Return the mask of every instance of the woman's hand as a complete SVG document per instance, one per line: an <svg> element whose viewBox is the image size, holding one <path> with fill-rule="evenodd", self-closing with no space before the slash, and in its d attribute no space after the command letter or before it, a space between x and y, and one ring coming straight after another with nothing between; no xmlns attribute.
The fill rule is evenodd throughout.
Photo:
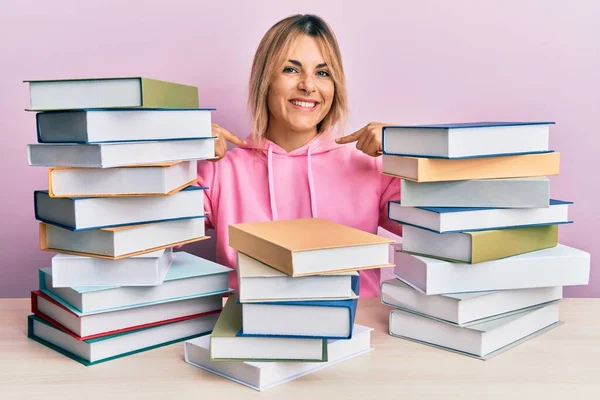
<svg viewBox="0 0 600 400"><path fill-rule="evenodd" d="M237 146L246 145L246 141L240 139L236 136L227 130L221 127L215 123L212 123L212 135L217 138L215 141L215 158L210 159L208 160L214 162L218 161L224 157L227 151L227 141Z"/></svg>
<svg viewBox="0 0 600 400"><path fill-rule="evenodd" d="M335 139L338 144L344 144L354 142L356 141L356 148L373 157L376 157L382 154L382 127L388 125L383 123L371 122L359 130L349 135Z"/></svg>

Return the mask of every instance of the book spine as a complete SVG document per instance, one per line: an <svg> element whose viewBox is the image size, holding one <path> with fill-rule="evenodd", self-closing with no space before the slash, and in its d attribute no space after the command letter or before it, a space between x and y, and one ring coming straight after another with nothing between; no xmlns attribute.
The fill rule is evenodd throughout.
<svg viewBox="0 0 600 400"><path fill-rule="evenodd" d="M193 86L145 78L141 78L141 82L142 108L199 108L198 88Z"/></svg>
<svg viewBox="0 0 600 400"><path fill-rule="evenodd" d="M471 263L476 263L498 259L543 249L557 246L558 242L558 225L549 225L545 226L539 226L489 231L484 231L480 234L476 233L470 235L472 240L472 248Z"/></svg>

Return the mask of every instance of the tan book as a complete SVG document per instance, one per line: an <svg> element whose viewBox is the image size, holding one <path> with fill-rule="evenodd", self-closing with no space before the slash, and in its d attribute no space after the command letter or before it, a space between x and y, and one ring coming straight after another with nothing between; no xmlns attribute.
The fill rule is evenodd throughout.
<svg viewBox="0 0 600 400"><path fill-rule="evenodd" d="M426 158L383 155L383 165L382 169L384 174L398 177L417 182L431 182L481 179L512 178L559 175L560 153L556 152L549 153L476 158L456 159Z"/></svg>
<svg viewBox="0 0 600 400"><path fill-rule="evenodd" d="M317 218L234 224L229 226L229 245L238 251L248 255L290 276L305 276L326 273L378 268L392 266L389 262L388 249L392 240L357 229Z"/></svg>

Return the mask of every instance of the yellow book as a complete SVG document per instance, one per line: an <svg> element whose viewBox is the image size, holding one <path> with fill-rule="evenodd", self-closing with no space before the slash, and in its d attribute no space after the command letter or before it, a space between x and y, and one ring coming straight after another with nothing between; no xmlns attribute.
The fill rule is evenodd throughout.
<svg viewBox="0 0 600 400"><path fill-rule="evenodd" d="M305 276L392 266L389 262L389 245L393 240L354 228L317 218L302 219L233 224L229 226L229 246L290 276Z"/></svg>
<svg viewBox="0 0 600 400"><path fill-rule="evenodd" d="M472 264L504 258L558 246L558 225L550 225L468 232L448 233L442 234L411 226L405 225L403 229L403 246L402 251L406 253L445 260Z"/></svg>
<svg viewBox="0 0 600 400"><path fill-rule="evenodd" d="M430 182L481 179L510 178L559 175L560 153L556 152L548 153L476 158L454 159L428 158L383 155L383 174L402 178L416 182Z"/></svg>

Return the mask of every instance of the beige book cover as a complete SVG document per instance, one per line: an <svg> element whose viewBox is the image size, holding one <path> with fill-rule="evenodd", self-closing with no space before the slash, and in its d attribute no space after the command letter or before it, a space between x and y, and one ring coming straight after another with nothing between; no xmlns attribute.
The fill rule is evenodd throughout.
<svg viewBox="0 0 600 400"><path fill-rule="evenodd" d="M252 257L290 276L316 275L328 272L342 272L361 269L378 268L392 265L387 263L388 257L389 245L393 240L357 229L318 218L301 219L233 224L229 226L229 245L235 249ZM310 252L321 250L343 249L378 245L385 245L385 262L379 262L375 265L355 265L354 267L338 269L325 267L319 271L303 272L296 270L294 263L294 256L299 253Z"/></svg>

